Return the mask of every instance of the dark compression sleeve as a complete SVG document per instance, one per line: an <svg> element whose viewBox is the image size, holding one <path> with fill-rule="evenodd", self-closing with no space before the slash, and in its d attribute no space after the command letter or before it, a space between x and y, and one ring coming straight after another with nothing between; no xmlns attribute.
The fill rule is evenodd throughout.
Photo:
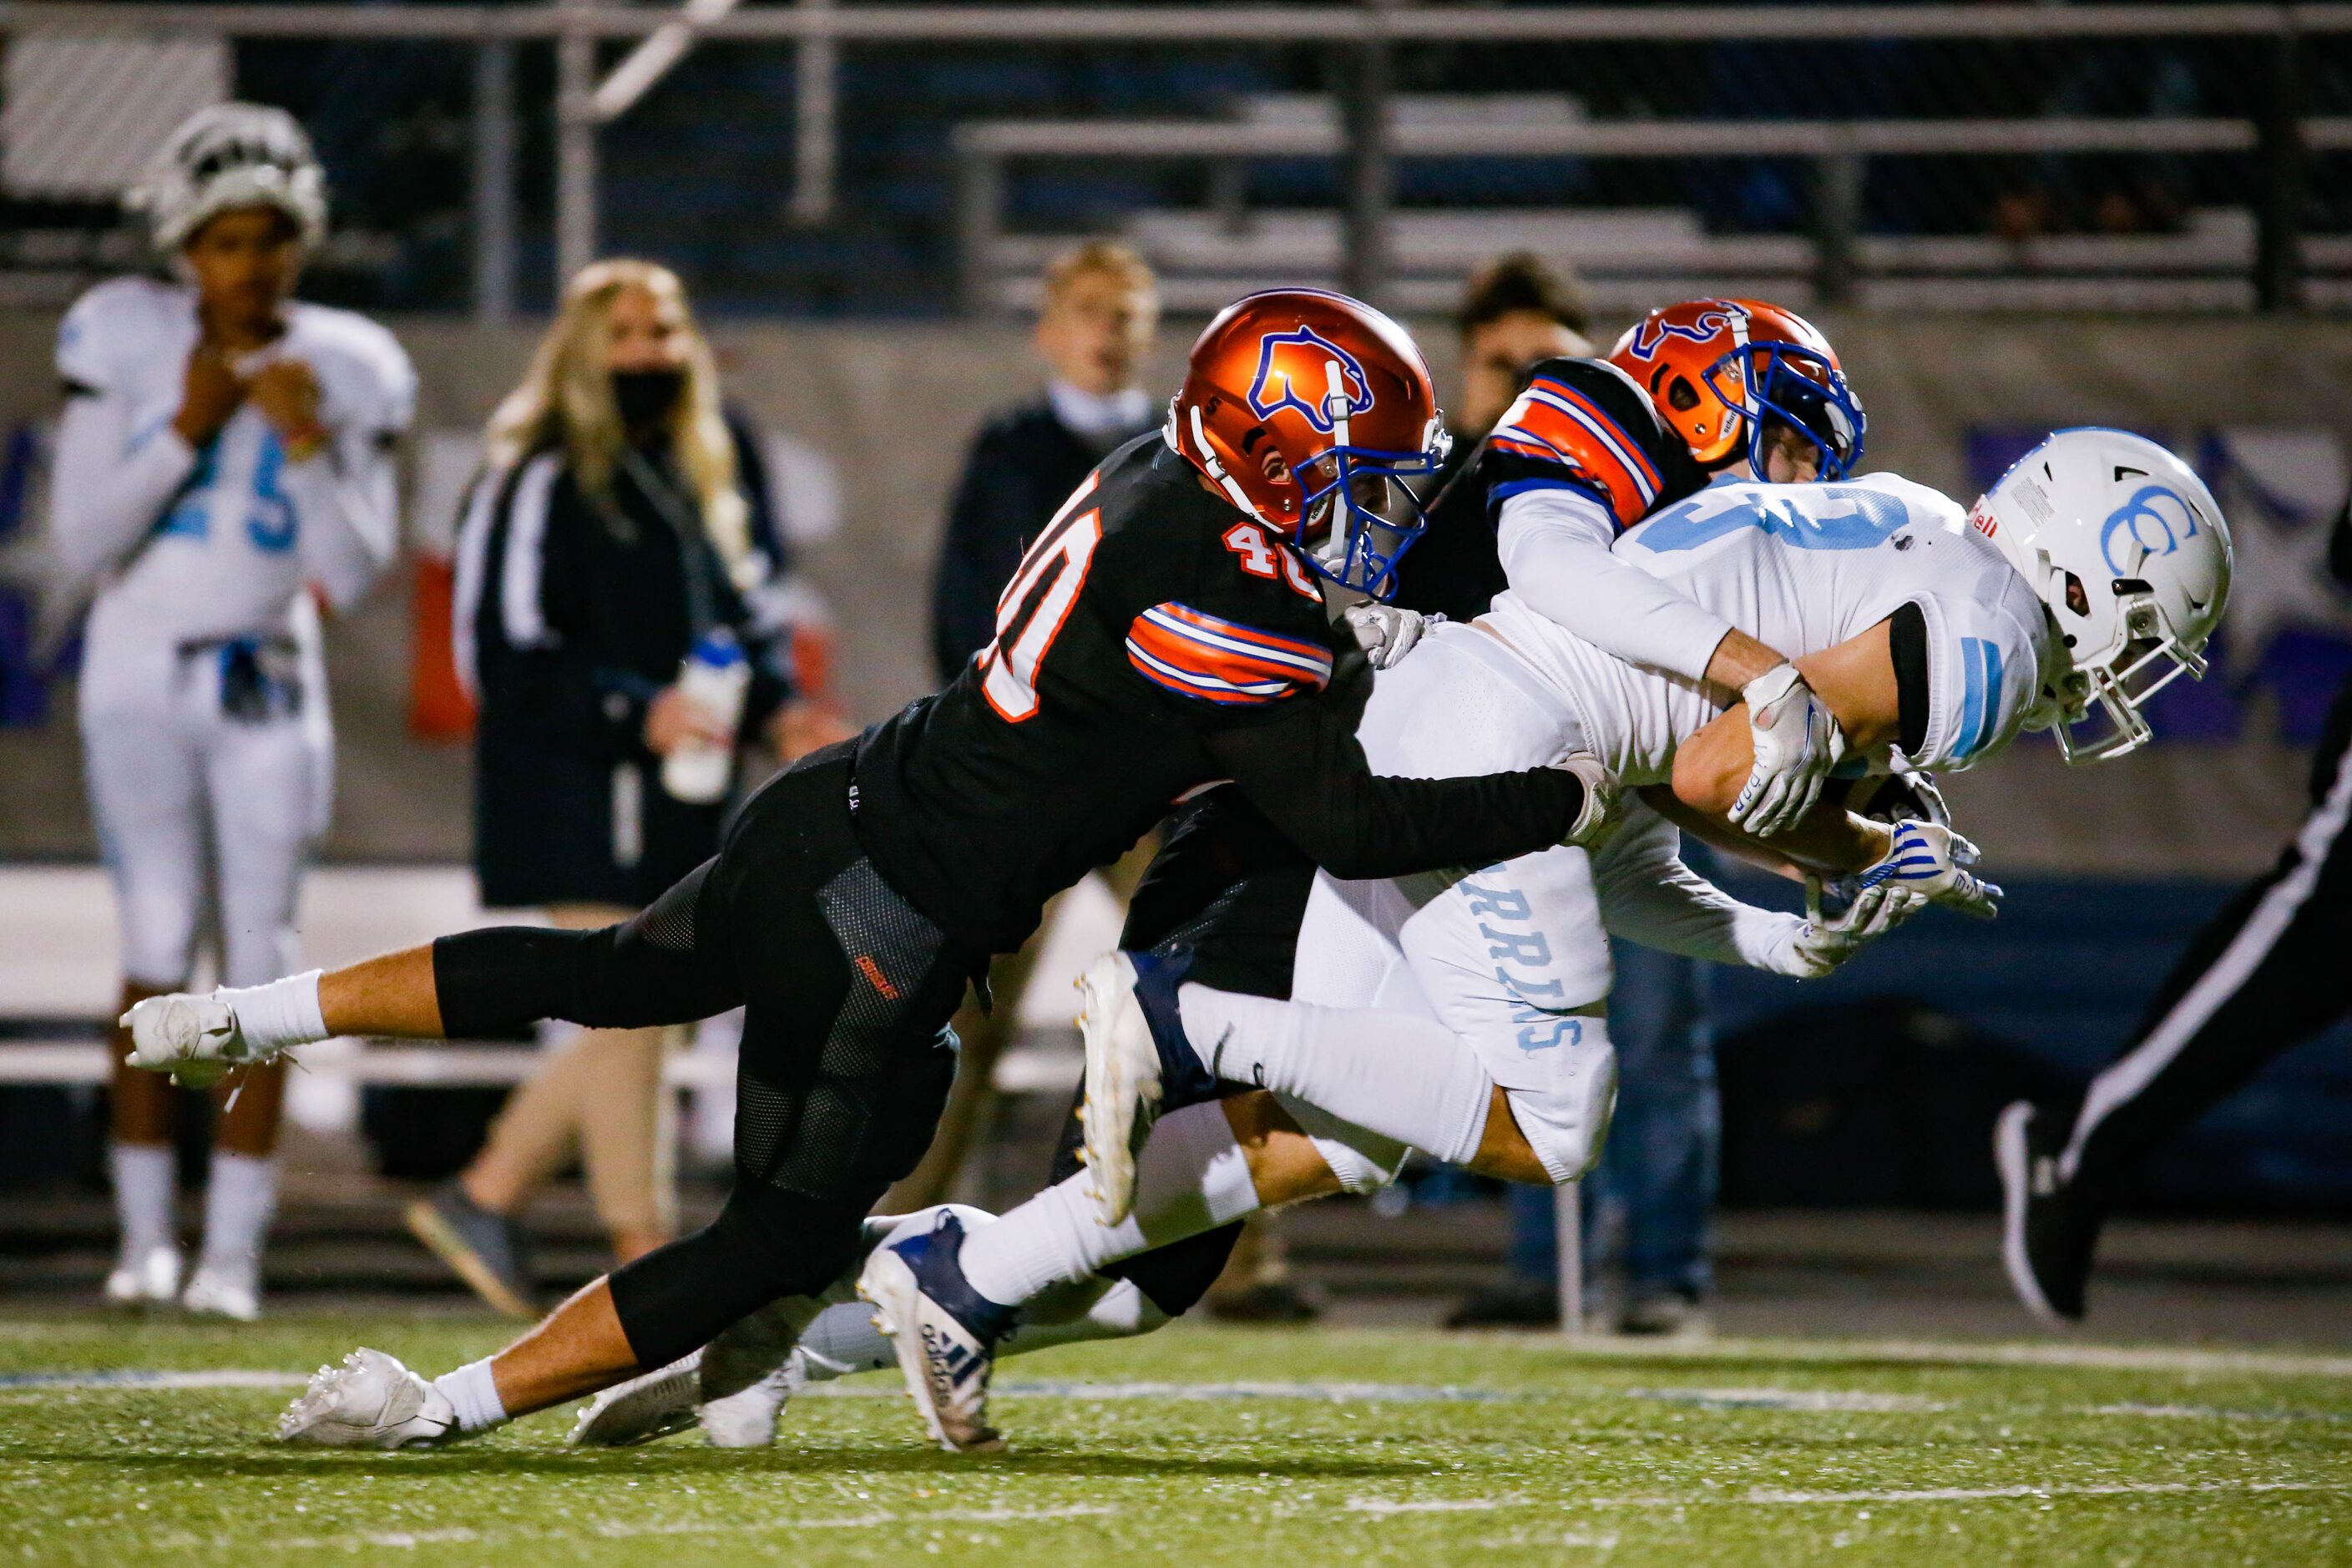
<svg viewBox="0 0 2352 1568"><path fill-rule="evenodd" d="M1453 867L1485 867L1557 844L1570 830L1584 804L1582 783L1566 771L1548 768L1464 778L1418 779L1374 775L1354 735L1352 714L1343 705L1319 700L1297 704L1296 711L1275 722L1215 732L1209 740L1209 751L1254 804L1295 845L1334 876L1349 879L1381 878Z"/></svg>
<svg viewBox="0 0 2352 1568"><path fill-rule="evenodd" d="M545 1017L595 1027L635 1027L698 1021L743 1004L725 932L700 897L713 862L706 862L634 918L602 930L567 931L526 927L488 928L442 937L432 945L436 989L445 1038L459 1039L506 1035Z"/></svg>
<svg viewBox="0 0 2352 1568"><path fill-rule="evenodd" d="M1900 606L1890 618L1890 651L1898 688L1899 742L1906 754L1916 754L1925 743L1931 707L1927 636L1923 613L1916 601Z"/></svg>

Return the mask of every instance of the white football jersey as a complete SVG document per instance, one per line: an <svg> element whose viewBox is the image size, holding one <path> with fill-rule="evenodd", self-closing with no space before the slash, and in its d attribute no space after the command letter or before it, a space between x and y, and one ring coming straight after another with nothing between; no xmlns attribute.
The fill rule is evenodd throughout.
<svg viewBox="0 0 2352 1568"><path fill-rule="evenodd" d="M164 432L181 405L185 365L199 331L191 289L136 276L111 280L89 290L70 309L60 329L56 365L68 384L73 440L62 437L53 499L58 531L131 531L86 557L115 572L93 614L91 635L190 640L278 633L288 626L290 603L308 579L320 581L339 600L393 553L392 445L412 418L416 380L404 353L386 330L350 311L298 302L286 307L287 333L241 370L280 356L308 363L320 384L321 421L331 434L331 451L305 465L289 464L277 433L252 405L241 406L148 519L109 520L101 496ZM74 560L79 541L59 538L59 549Z"/></svg>
<svg viewBox="0 0 2352 1568"><path fill-rule="evenodd" d="M1846 641L1910 604L1918 605L1926 626L1930 711L1923 745L1908 761L1916 767L1962 769L2011 742L2039 687L2050 647L2043 606L1994 544L1967 527L1964 510L1938 491L1890 474L1838 482L1782 485L1724 479L1647 519L1621 538L1614 551L1766 645L1795 658ZM1579 710L1588 737L1625 783L1646 785L1669 777L1675 746L1720 711L1706 692L1686 680L1615 660L1505 592L1487 615L1496 631Z"/></svg>

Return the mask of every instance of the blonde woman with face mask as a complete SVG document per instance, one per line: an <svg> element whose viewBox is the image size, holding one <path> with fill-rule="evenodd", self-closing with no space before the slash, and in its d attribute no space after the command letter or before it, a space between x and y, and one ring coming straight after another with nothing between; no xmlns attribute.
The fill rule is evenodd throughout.
<svg viewBox="0 0 2352 1568"><path fill-rule="evenodd" d="M472 489L461 531L456 627L458 668L478 698L476 867L487 906L543 908L557 927L595 929L624 919L715 852L738 746L783 731L793 692L785 641L759 624L745 598L771 569L752 536L734 438L721 415L714 363L676 274L652 262L614 258L576 276L524 379L489 422L488 468ZM674 1233L667 1105L660 1088L664 1029L582 1030L515 1095L470 1167L407 1213L412 1230L497 1308L528 1317L532 1292L518 1215L577 1151L616 1257L625 1263Z"/></svg>

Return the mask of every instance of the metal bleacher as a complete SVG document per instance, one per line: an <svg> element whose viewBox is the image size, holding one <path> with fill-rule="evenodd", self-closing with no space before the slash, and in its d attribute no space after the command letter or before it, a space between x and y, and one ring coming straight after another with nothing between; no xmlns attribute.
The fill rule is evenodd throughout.
<svg viewBox="0 0 2352 1568"><path fill-rule="evenodd" d="M2198 207L2171 232L2029 236L1862 232L1857 209L1864 167L1870 159L2092 153L2242 154L2256 146L2256 126L2233 118L1821 121L1594 121L1567 94L1405 94L1391 100L1389 138L1403 175L1388 229L1393 301L1410 310L1447 309L1465 271L1499 252L1524 248L1576 268L1597 308L1622 312L1670 294L1763 292L1804 306L1832 288L1865 309L1967 310L2237 311L2255 305L2256 220L2247 206ZM1066 236L1016 229L1008 215L1039 205L1015 171L1031 163L1054 170L1033 184L1153 164L1203 164L1210 174L1206 205L1131 210L1119 229L1161 272L1166 300L1176 309L1213 309L1246 289L1283 282L1342 280L1346 217L1328 199L1344 134L1334 100L1316 94L1242 96L1224 118L967 121L955 131L963 302L976 311L1034 309L1040 269ZM1720 232L1689 204L1674 160L1806 162L1821 209L1809 233ZM1596 163L1628 160L1660 170L1657 205L1595 205L1496 202L1512 182L1469 178L1474 170L1520 169L1523 187L1575 187ZM2314 304L2342 303L2352 246L2314 237L2306 245ZM2352 144L2352 121L2307 121L2305 143L2322 151ZM1263 190L1276 205L1251 205Z"/></svg>

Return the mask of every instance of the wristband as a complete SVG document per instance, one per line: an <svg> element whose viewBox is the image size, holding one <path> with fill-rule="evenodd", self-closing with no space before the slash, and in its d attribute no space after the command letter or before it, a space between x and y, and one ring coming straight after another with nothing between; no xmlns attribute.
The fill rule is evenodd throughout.
<svg viewBox="0 0 2352 1568"><path fill-rule="evenodd" d="M313 1043L329 1037L320 1002L320 983L323 971L316 969L255 987L215 989L214 998L231 1006L251 1060L268 1060L291 1047Z"/></svg>

